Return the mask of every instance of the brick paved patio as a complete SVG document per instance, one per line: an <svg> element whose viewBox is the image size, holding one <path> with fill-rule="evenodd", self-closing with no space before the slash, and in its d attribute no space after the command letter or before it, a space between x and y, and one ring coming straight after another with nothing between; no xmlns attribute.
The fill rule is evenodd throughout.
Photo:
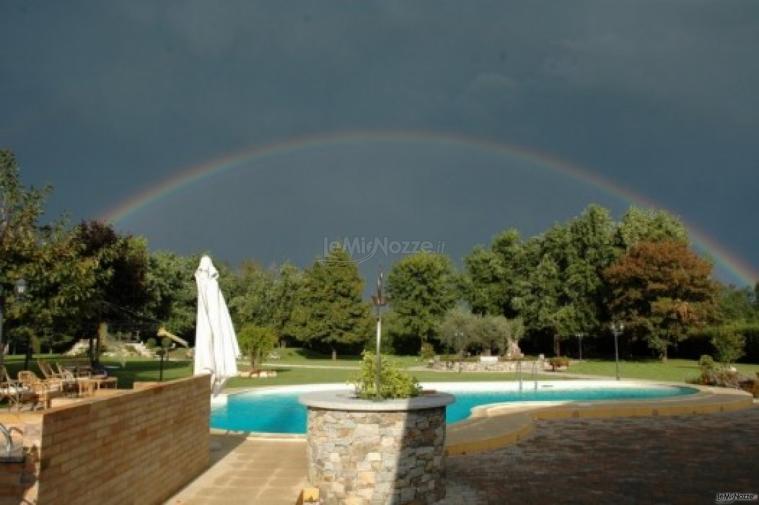
<svg viewBox="0 0 759 505"><path fill-rule="evenodd" d="M759 492L759 405L751 409L729 413L671 417L537 421L534 436L515 445L481 454L448 458L449 496L440 505L467 504L644 504L683 504L714 503L716 492Z"/></svg>
<svg viewBox="0 0 759 505"><path fill-rule="evenodd" d="M717 492L759 492L759 406L729 413L661 417L597 419L582 418L536 422L534 435L515 445L478 454L448 457L448 497L438 505L569 504L713 504ZM293 505L299 490L306 485L305 443L301 441L277 442L214 435L213 467L167 503L173 505L253 504L270 505Z"/></svg>

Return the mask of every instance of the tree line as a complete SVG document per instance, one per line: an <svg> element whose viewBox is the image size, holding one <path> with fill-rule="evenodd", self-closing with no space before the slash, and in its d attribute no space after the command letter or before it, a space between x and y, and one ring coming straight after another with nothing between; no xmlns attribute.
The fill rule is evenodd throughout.
<svg viewBox="0 0 759 505"><path fill-rule="evenodd" d="M687 230L679 219L661 210L632 208L617 222L601 206L591 205L579 216L525 240L514 228L498 233L488 245L475 246L464 258L460 270L447 255L423 252L403 257L392 266L386 277L390 306L383 316L385 352L418 353L423 345L441 352L503 353L518 339L527 350L562 355L569 340L582 336L601 353L607 351L610 322L623 322L626 352L653 354L664 359L692 339L707 339L713 349L753 349L759 344L757 288L753 290L722 285L712 278L712 264L690 249ZM145 238L120 233L107 223L87 221L72 225L63 219L42 223L49 188L24 187L13 153L0 150L0 281L4 294L6 342L17 352L66 349L77 338L92 338L103 321L113 333L147 340L162 326L191 340L194 335L196 297L194 276L201 254L185 256L166 251L150 252ZM290 263L265 267L252 260L244 261L237 269L218 261L222 285L236 326L256 327L284 342L330 352L358 352L371 341L375 318L370 302L363 298L364 284L356 264L344 249L336 247L304 269ZM21 299L13 293L14 281L23 277L29 285L29 294Z"/></svg>

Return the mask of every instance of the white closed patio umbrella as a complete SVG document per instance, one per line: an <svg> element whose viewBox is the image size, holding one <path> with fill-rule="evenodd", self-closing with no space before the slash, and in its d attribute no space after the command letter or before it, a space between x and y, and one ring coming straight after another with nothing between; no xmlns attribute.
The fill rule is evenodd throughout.
<svg viewBox="0 0 759 505"><path fill-rule="evenodd" d="M219 393L228 379L237 375L237 367L236 360L240 353L235 332L226 303L218 283L219 274L209 256L203 256L195 275L198 293L198 302L194 362L194 374L211 373L213 395Z"/></svg>

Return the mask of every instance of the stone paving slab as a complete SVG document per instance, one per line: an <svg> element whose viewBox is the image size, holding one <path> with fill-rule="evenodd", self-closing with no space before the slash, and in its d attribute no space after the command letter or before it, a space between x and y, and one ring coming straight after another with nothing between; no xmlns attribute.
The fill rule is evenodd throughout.
<svg viewBox="0 0 759 505"><path fill-rule="evenodd" d="M249 440L245 436L225 435L212 435L212 467L196 479L166 503L166 505L294 505L300 492L306 485L306 446L304 440Z"/></svg>
<svg viewBox="0 0 759 505"><path fill-rule="evenodd" d="M488 405L474 408L471 418L450 427L446 444L447 454L452 455L463 455L495 449L518 442L533 431L533 423L537 420L576 418L652 417L676 415L691 415L733 411L752 407L752 396L742 391L698 386L692 386L700 391L694 394L667 398L619 401L511 403Z"/></svg>
<svg viewBox="0 0 759 505"><path fill-rule="evenodd" d="M662 417L536 421L534 436L515 445L475 455L455 456L448 459L448 497L438 505L477 505L550 503L555 504L712 504L718 492L759 493L759 406L745 410L715 414Z"/></svg>

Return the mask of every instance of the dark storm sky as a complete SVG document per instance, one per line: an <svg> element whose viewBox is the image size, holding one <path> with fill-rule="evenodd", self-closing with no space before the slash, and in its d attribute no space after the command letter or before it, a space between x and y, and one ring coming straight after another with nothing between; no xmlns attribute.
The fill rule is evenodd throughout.
<svg viewBox="0 0 759 505"><path fill-rule="evenodd" d="M414 130L460 134L525 146L573 162L680 214L755 268L759 266L756 196L759 180L759 1L742 1L438 1L315 2L185 1L44 2L1 0L0 5L0 145L16 151L26 183L55 185L51 213L67 211L74 220L98 217L125 200L184 169L247 147L285 141L292 137L353 130ZM152 246L185 253L204 249L229 262L252 256L266 263L290 259L302 265L323 253L324 240L344 237L433 242L458 260L476 243L486 243L495 232L514 225L529 236L577 214L590 202L603 203L619 216L629 203L590 186L510 156L430 142L373 143L359 142L304 149L258 160L180 190L117 223L121 230L147 235ZM379 253L363 265L366 274L394 260ZM742 281L720 268L724 281Z"/></svg>

